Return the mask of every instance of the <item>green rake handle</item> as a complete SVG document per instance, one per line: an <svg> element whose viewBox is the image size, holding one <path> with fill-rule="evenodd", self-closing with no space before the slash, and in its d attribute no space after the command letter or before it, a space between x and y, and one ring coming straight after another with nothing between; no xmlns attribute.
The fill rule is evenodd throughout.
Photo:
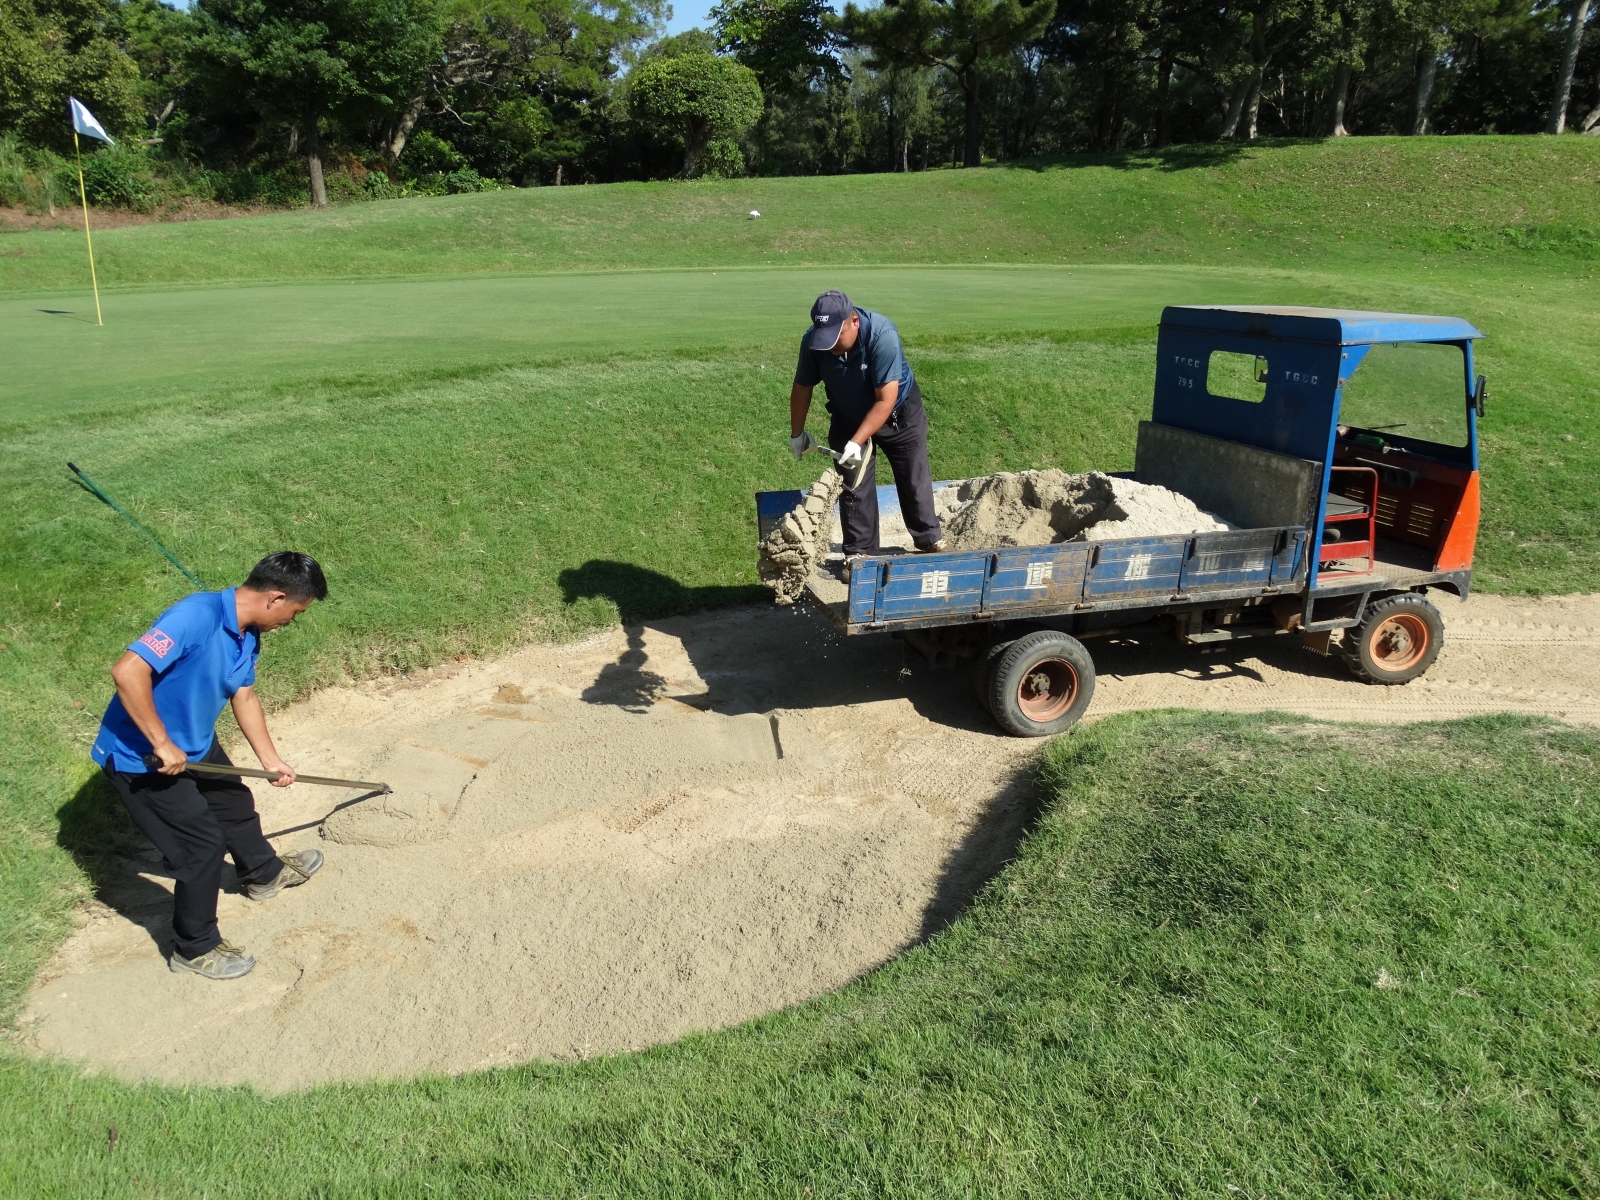
<svg viewBox="0 0 1600 1200"><path fill-rule="evenodd" d="M69 461L67 465L77 478L90 492L123 517L141 534L147 539L188 579L198 588L205 591L205 585L195 574L186 567L152 534L133 517L123 509L73 463Z"/></svg>

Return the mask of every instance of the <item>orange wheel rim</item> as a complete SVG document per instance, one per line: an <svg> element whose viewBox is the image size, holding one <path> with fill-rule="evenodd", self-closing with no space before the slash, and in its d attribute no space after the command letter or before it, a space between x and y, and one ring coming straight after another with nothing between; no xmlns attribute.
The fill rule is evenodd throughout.
<svg viewBox="0 0 1600 1200"><path fill-rule="evenodd" d="M1044 723L1057 719L1069 710L1078 691L1078 675L1073 665L1063 659L1051 658L1040 661L1029 668L1018 684L1017 699L1019 709L1031 722Z"/></svg>
<svg viewBox="0 0 1600 1200"><path fill-rule="evenodd" d="M1427 651L1430 641L1430 632L1426 622L1416 614L1402 613L1391 616L1379 623L1370 635L1369 652L1374 662L1391 672L1403 671L1416 665Z"/></svg>

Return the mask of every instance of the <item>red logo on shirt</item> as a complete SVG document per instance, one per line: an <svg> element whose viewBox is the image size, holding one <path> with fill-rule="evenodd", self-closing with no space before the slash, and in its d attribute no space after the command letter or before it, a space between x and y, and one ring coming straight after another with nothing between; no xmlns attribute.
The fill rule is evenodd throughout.
<svg viewBox="0 0 1600 1200"><path fill-rule="evenodd" d="M139 639L141 643L150 648L158 658L164 658L174 644L173 640L158 628L154 628Z"/></svg>

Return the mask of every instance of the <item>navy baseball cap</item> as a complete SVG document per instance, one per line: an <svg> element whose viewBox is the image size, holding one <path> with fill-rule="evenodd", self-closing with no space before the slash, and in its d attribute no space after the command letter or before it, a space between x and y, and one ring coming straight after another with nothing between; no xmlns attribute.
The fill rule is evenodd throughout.
<svg viewBox="0 0 1600 1200"><path fill-rule="evenodd" d="M807 348L816 351L830 351L836 345L843 327L848 321L854 310L849 298L839 290L828 290L818 297L811 309L812 328L807 339Z"/></svg>

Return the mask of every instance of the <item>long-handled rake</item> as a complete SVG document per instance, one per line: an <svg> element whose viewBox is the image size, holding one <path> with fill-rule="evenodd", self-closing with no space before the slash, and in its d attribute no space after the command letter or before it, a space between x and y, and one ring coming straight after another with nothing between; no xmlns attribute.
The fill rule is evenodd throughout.
<svg viewBox="0 0 1600 1200"><path fill-rule="evenodd" d="M189 760L185 768L190 771L236 777L257 778L274 781L282 776L282 772ZM297 774L295 782L372 791L381 794L392 794L393 790L387 783ZM160 767L160 760L154 755L149 755L144 758L145 765L153 769Z"/></svg>

